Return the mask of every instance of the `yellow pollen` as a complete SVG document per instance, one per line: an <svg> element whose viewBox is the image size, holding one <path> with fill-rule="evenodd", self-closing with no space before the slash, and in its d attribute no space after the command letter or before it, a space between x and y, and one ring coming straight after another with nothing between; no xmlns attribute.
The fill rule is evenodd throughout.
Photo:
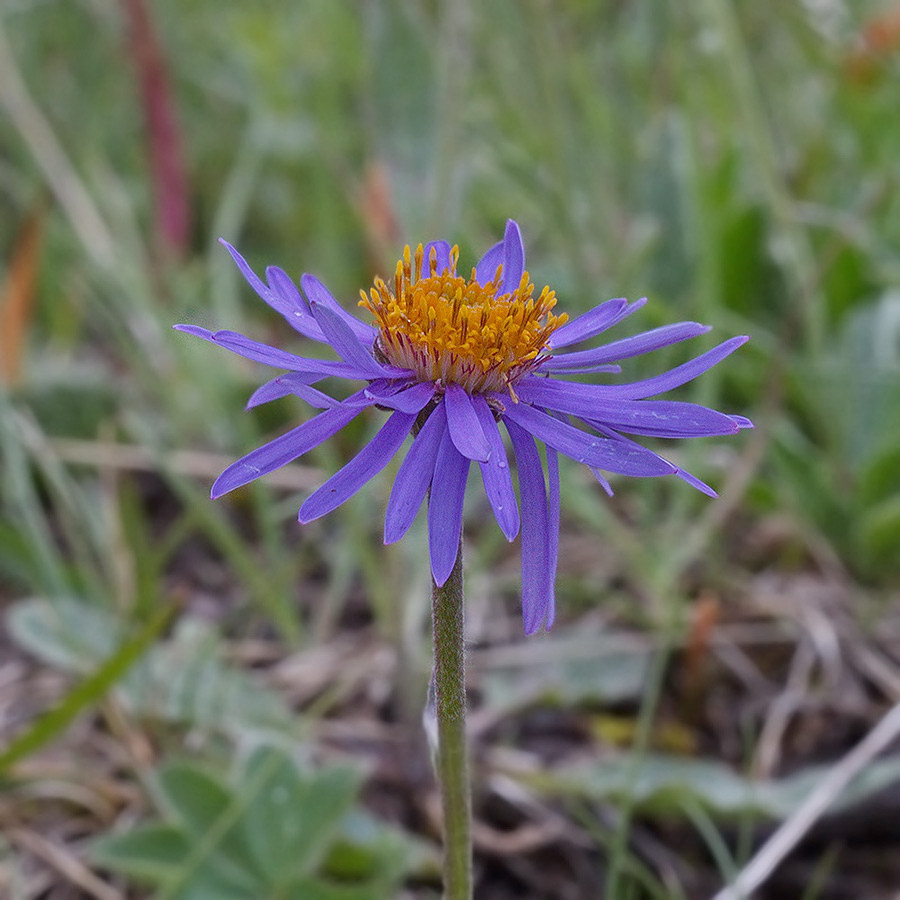
<svg viewBox="0 0 900 900"><path fill-rule="evenodd" d="M451 249L449 269L438 275L435 250L426 261L422 244L413 252L406 246L390 284L377 277L368 294L362 290L360 305L372 312L379 332L375 347L385 362L414 371L420 379L460 384L468 392L508 391L514 399L513 384L543 361L551 334L568 320L566 314L552 315L556 302L555 293L546 286L537 297L527 271L513 292L497 294L502 278L502 265L489 283L479 284L473 269L469 280L457 275L458 247Z"/></svg>

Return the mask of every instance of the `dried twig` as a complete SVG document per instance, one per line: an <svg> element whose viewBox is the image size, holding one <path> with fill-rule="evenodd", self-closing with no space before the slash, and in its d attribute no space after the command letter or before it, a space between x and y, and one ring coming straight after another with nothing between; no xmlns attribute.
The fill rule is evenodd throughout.
<svg viewBox="0 0 900 900"><path fill-rule="evenodd" d="M772 702L758 742L754 771L757 777L770 777L776 766L779 758L783 738L793 715L801 708L808 698L811 677L813 673L816 656L810 641L801 638L793 657L784 691Z"/></svg>
<svg viewBox="0 0 900 900"><path fill-rule="evenodd" d="M219 454L191 451L176 451L165 454L164 458L157 451L140 445L72 439L58 439L51 442L52 449L61 461L65 463L101 468L157 472L167 470L183 475L201 478L212 478L233 461L233 457ZM320 470L296 464L272 473L266 483L273 487L295 490L311 489L319 485L324 477Z"/></svg>
<svg viewBox="0 0 900 900"><path fill-rule="evenodd" d="M882 751L900 735L900 704L896 704L881 720L870 733L838 762L760 849L731 884L714 896L713 900L745 900L772 875L775 870L850 783Z"/></svg>
<svg viewBox="0 0 900 900"><path fill-rule="evenodd" d="M72 852L71 848L51 841L34 831L19 828L11 831L8 836L13 842L44 861L74 885L81 889L85 894L98 900L122 900L123 896L120 891L103 881L96 875Z"/></svg>

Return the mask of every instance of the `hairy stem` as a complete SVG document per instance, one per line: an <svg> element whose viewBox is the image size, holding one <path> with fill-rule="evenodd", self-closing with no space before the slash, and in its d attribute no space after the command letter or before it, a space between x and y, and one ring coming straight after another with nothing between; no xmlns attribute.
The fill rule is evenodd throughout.
<svg viewBox="0 0 900 900"><path fill-rule="evenodd" d="M433 585L434 694L438 736L437 773L441 791L444 823L444 900L472 900L471 808L465 725L466 708L464 622L462 572L462 550L461 546L452 573L444 586Z"/></svg>

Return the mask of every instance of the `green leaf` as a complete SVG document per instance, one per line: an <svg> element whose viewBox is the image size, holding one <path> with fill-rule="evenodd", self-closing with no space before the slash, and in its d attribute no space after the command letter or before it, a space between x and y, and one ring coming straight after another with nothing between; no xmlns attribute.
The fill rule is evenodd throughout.
<svg viewBox="0 0 900 900"><path fill-rule="evenodd" d="M622 642L597 633L586 640L583 634L548 638L543 645L544 659L539 667L533 666L533 657L526 653L504 665L499 665L484 674L482 682L488 706L512 711L539 701L552 703L567 707L599 702L614 703L639 697L644 686L650 657L646 648L622 646Z"/></svg>
<svg viewBox="0 0 900 900"><path fill-rule="evenodd" d="M202 834L215 824L228 808L232 799L228 788L206 771L187 763L169 763L156 776L157 787L163 807L169 811L189 833Z"/></svg>
<svg viewBox="0 0 900 900"><path fill-rule="evenodd" d="M255 868L265 874L268 882L277 885L308 870L302 843L305 839L303 800L305 785L293 760L286 754L273 748L262 748L253 753L240 780L241 785L252 785L253 795L247 806L243 823L243 835Z"/></svg>
<svg viewBox="0 0 900 900"><path fill-rule="evenodd" d="M701 808L721 819L731 819L749 813L775 820L786 818L809 794L829 770L828 766L812 767L780 780L756 780L745 777L723 764L709 760L649 754L641 757L626 755L567 769L563 772L545 772L524 779L549 793L571 794L600 800L631 801L639 811L649 815L672 815L692 806ZM900 779L900 755L879 760L853 781L831 807L832 811L857 803Z"/></svg>
<svg viewBox="0 0 900 900"><path fill-rule="evenodd" d="M240 831L239 822L245 811L242 806L242 800L228 787L208 772L188 763L170 763L159 772L156 782L160 797L160 805L178 820L181 827L196 839L202 838L209 843L209 853L214 865L232 873L232 880L242 883L257 880L254 876L243 873L254 873L253 859ZM269 881L267 873L262 871L262 880Z"/></svg>
<svg viewBox="0 0 900 900"><path fill-rule="evenodd" d="M248 803L244 824L244 834L258 865L274 883L316 870L326 853L343 819L351 807L358 793L360 777L354 770L338 767L318 771L313 775L302 777L291 757L276 748L260 748L249 758L240 784L252 784L255 790L252 802Z"/></svg>
<svg viewBox="0 0 900 900"><path fill-rule="evenodd" d="M135 672L125 685L125 701L139 714L171 721L187 722L211 732L223 732L245 738L248 731L282 735L295 733L297 721L278 693L265 687L249 674L226 664L221 659L223 644L218 634L206 624L196 619L187 618L180 621L172 639L155 649L140 672Z"/></svg>
<svg viewBox="0 0 900 900"><path fill-rule="evenodd" d="M866 506L877 504L886 499L900 495L900 441L896 441L874 455L863 470L859 482L857 493L860 504Z"/></svg>
<svg viewBox="0 0 900 900"><path fill-rule="evenodd" d="M102 865L159 888L162 900L282 900L308 897L338 900L378 900L396 895L396 886L411 869L435 873L437 860L429 847L351 806L359 791L359 773L339 766L305 774L287 752L264 746L252 754L229 785L196 764L178 761L164 766L153 779L155 802L170 822L137 827L130 833L98 841L92 855ZM319 882L320 874L337 883Z"/></svg>
<svg viewBox="0 0 900 900"><path fill-rule="evenodd" d="M115 686L124 705L137 716L189 724L213 732L225 732L240 737L252 732L292 736L296 729L296 719L278 693L261 685L253 676L222 661L222 638L204 622L188 617L179 620L172 638L150 649L143 660ZM87 672L99 656L107 655L121 638L123 626L113 613L70 598L57 598L52 601L33 599L16 604L8 616L9 629L15 640L38 658L65 671Z"/></svg>
<svg viewBox="0 0 900 900"><path fill-rule="evenodd" d="M92 845L90 853L92 859L100 866L132 877L137 880L159 886L169 879L190 853L190 840L176 827L171 825L153 824L136 827L122 834L103 837Z"/></svg>
<svg viewBox="0 0 900 900"><path fill-rule="evenodd" d="M257 885L235 873L234 867L222 866L222 859L211 859L193 869L191 877L178 883L195 850L195 837L172 825L152 824L137 827L126 833L102 838L94 843L90 850L91 859L99 866L127 876L140 883L159 888L173 900L254 900L262 895Z"/></svg>
<svg viewBox="0 0 900 900"><path fill-rule="evenodd" d="M900 563L900 494L897 494L874 506L861 516L858 525L858 538L863 562L870 568L884 567L896 572Z"/></svg>
<svg viewBox="0 0 900 900"><path fill-rule="evenodd" d="M368 885L356 886L334 885L310 878L301 878L291 882L280 895L291 900L387 900L394 895L385 893L384 888L379 885Z"/></svg>
<svg viewBox="0 0 900 900"><path fill-rule="evenodd" d="M7 626L12 637L19 645L47 664L68 672L84 673L90 670L97 658L109 655L123 636L123 625L109 611L74 598L58 597L50 599L32 599L19 602L12 607L6 617Z"/></svg>
<svg viewBox="0 0 900 900"><path fill-rule="evenodd" d="M435 848L397 828L389 825L361 809L353 809L346 816L322 866L322 872L338 881L345 882L375 879L382 883L391 883L410 872L419 872L426 875L435 875L439 872L440 860Z"/></svg>
<svg viewBox="0 0 900 900"><path fill-rule="evenodd" d="M118 650L96 669L94 673L75 687L50 710L42 715L23 732L15 737L0 755L0 772L39 749L62 733L83 710L97 702L116 685L147 650L167 622L172 611L172 607L160 609L140 630L135 636L122 643Z"/></svg>

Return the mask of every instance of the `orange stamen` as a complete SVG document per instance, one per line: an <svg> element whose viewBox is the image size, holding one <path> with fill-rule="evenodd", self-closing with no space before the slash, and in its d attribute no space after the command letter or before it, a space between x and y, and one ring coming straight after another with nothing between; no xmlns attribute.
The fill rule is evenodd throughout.
<svg viewBox="0 0 900 900"><path fill-rule="evenodd" d="M556 302L555 293L546 286L536 298L527 271L514 292L497 294L503 270L499 267L492 281L482 285L476 280L474 269L469 280L457 275L458 247L451 249L449 269L438 275L435 251L426 260L420 244L413 254L407 245L390 287L379 277L368 294L362 291L360 304L374 315L379 332L376 345L387 363L414 370L421 379L457 383L469 392L504 391L514 396L512 385L539 364L551 334L568 320L566 314L552 315Z"/></svg>

